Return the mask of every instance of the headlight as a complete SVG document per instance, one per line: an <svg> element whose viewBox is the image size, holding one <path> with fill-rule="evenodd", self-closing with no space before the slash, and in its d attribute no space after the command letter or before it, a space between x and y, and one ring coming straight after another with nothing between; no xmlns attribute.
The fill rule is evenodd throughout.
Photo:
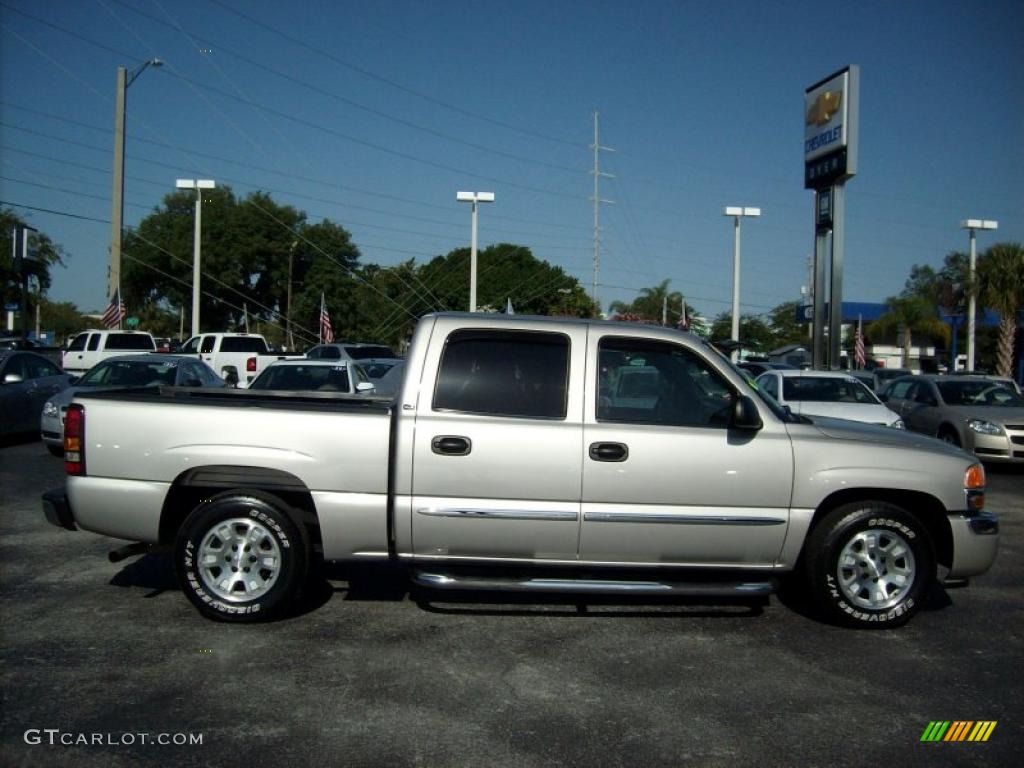
<svg viewBox="0 0 1024 768"><path fill-rule="evenodd" d="M979 419L969 419L967 425L971 430L981 434L999 436L1004 434L1003 428L998 425L988 421Z"/></svg>
<svg viewBox="0 0 1024 768"><path fill-rule="evenodd" d="M48 401L43 405L42 415L46 417L55 418L59 418L60 412L59 407L52 402Z"/></svg>
<svg viewBox="0 0 1024 768"><path fill-rule="evenodd" d="M898 429L906 429L906 425L902 419L897 419L888 426Z"/></svg>

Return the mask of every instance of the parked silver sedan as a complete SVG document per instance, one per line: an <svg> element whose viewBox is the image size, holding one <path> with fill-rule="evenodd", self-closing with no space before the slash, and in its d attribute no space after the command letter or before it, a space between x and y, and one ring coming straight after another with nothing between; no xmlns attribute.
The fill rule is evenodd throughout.
<svg viewBox="0 0 1024 768"><path fill-rule="evenodd" d="M150 353L114 357L104 360L89 370L69 388L48 399L43 406L39 422L42 440L54 456L63 456L63 423L67 408L79 390L89 388L112 390L151 386L226 387L225 383L210 367L200 360L176 355Z"/></svg>
<svg viewBox="0 0 1024 768"><path fill-rule="evenodd" d="M999 382L976 376L942 376L920 375L900 378L888 385L881 394L888 407L901 416L909 429L936 437L969 450L985 461L1024 463L1024 397Z"/></svg>

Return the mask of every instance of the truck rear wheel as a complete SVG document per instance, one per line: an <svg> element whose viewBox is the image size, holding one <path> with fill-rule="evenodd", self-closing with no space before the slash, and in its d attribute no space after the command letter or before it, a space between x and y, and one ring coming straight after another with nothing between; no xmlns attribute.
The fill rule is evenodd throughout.
<svg viewBox="0 0 1024 768"><path fill-rule="evenodd" d="M838 507L821 520L808 539L805 554L805 565L810 595L824 619L845 626L876 629L896 627L906 623L922 606L935 576L935 555L927 528L911 513L897 506L883 502L857 502Z"/></svg>
<svg viewBox="0 0 1024 768"><path fill-rule="evenodd" d="M295 522L284 502L268 494L249 491L230 491L216 496L195 509L186 520L178 533L175 550L175 563L182 589L203 616L220 621L237 622L265 621L279 616L293 604L305 580L310 556L310 545L304 528Z"/></svg>

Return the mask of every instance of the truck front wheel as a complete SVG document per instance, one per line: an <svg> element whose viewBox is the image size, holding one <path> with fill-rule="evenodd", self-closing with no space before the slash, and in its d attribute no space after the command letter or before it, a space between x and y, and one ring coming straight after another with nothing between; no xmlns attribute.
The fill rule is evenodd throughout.
<svg viewBox="0 0 1024 768"><path fill-rule="evenodd" d="M809 537L805 554L806 575L812 599L825 619L846 626L878 629L896 627L906 623L922 606L935 576L935 556L928 530L914 515L898 506L883 502L857 502L838 507L823 518Z"/></svg>
<svg viewBox="0 0 1024 768"><path fill-rule="evenodd" d="M177 537L175 552L176 568L182 588L188 598L205 617L221 621L236 622L265 621L280 615L293 603L305 580L309 560L310 546L305 530L292 519L286 504L269 494L246 491L231 491L216 496L196 508L185 521Z"/></svg>

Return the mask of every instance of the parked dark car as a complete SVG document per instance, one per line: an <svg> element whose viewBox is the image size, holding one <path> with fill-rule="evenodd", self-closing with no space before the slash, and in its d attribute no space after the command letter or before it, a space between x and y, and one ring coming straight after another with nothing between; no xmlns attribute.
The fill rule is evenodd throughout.
<svg viewBox="0 0 1024 768"><path fill-rule="evenodd" d="M5 350L0 352L0 436L31 432L36 431L44 404L48 398L69 386L71 378L52 362L41 355L28 351L15 351Z"/></svg>

